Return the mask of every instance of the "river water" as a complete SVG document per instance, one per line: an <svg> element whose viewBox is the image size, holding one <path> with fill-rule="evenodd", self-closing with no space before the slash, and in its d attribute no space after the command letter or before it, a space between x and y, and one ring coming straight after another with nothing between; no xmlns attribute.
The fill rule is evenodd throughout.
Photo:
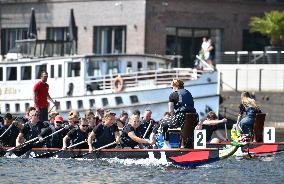
<svg viewBox="0 0 284 184"><path fill-rule="evenodd" d="M32 159L10 158L0 158L0 184L13 183L25 183L29 184L38 183L123 183L210 183L273 183L284 183L284 151L276 154L272 154L264 157L248 159L232 157L217 162L192 169L182 169L160 163L156 160L133 160L129 159L125 160L114 159L104 160L66 159ZM284 137L283 131L277 131L276 141L283 141Z"/></svg>

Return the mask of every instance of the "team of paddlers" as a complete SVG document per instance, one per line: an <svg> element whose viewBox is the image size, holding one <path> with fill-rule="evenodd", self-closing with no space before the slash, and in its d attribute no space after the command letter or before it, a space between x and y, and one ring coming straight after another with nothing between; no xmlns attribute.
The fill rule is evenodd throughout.
<svg viewBox="0 0 284 184"><path fill-rule="evenodd" d="M72 110L68 114L68 120L64 121L61 115L56 112L50 112L48 116L48 121L43 120L38 108L33 107L29 107L24 117L13 117L9 112L4 116L1 124L0 135L0 139L2 147L15 147L19 149L24 146L37 147L60 148L65 151L71 145L79 144L74 148L83 149L87 149L91 152L98 148L108 145L108 148L122 148L129 147L133 148L137 147L142 148L156 148L156 136L158 133L162 134L164 141L163 148L166 149L170 148L169 137L170 137L168 129L183 127L185 120L186 113L195 113L196 120L199 118L194 107L194 102L191 94L188 90L184 89L184 83L180 80L173 80L171 84L173 91L169 97L169 112L165 113L163 118L159 121L153 120L151 116L152 113L150 109L146 109L142 117L140 117L140 112L136 109L130 116L123 110L119 117L116 117L116 114L110 110L104 110L99 108L94 111L89 110L85 113L84 117L80 117L78 112ZM255 102L255 100L250 97L249 93L245 92L241 95L240 117L234 127L234 139L241 137L240 133L251 135L255 114L260 111ZM219 120L214 112L210 111L205 118L199 122L196 129L206 129L207 135L206 141L214 143L227 140L216 128L216 124L225 123L226 119ZM211 138L214 130L220 138ZM183 148L185 145L181 145Z"/></svg>

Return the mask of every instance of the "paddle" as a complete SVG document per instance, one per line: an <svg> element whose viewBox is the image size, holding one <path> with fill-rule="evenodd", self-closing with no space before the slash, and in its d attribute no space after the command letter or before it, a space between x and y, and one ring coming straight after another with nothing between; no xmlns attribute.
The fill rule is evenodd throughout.
<svg viewBox="0 0 284 184"><path fill-rule="evenodd" d="M32 158L48 158L54 156L54 155L63 151L65 150L63 149L61 149L56 151L50 152L46 152L40 155L38 155ZM73 145L68 146L66 149L70 149L82 144L87 142L87 140L83 140L85 141L82 141Z"/></svg>
<svg viewBox="0 0 284 184"><path fill-rule="evenodd" d="M36 137L23 143L18 146L13 147L7 150L6 149L6 154L15 150L16 149L20 149L33 142L35 141L38 141L35 143L38 144L40 142L41 142L46 139L62 131L67 127L69 127L67 126L63 128L62 128L59 130L43 138L39 141L36 140L40 139L38 138L40 137ZM19 155L23 154L31 149L32 147L27 148L29 149L24 149L26 150Z"/></svg>
<svg viewBox="0 0 284 184"><path fill-rule="evenodd" d="M225 130L226 140L229 141L227 131L227 123L225 122L224 126ZM224 118L226 118L226 107L224 110Z"/></svg>
<svg viewBox="0 0 284 184"><path fill-rule="evenodd" d="M87 155L92 154L94 152L96 152L102 149L106 148L115 144L116 144L116 141L113 142L108 144L100 147L96 149L92 152L85 153L80 155L76 155L70 158L82 158Z"/></svg>
<svg viewBox="0 0 284 184"><path fill-rule="evenodd" d="M37 141L35 144L39 143L45 140L45 139L49 138L58 133L70 127L67 125L66 126L62 128L57 131L53 132L53 133Z"/></svg>
<svg viewBox="0 0 284 184"><path fill-rule="evenodd" d="M149 124L143 136L143 140L145 138L150 128L153 121L151 119L149 123Z"/></svg>
<svg viewBox="0 0 284 184"><path fill-rule="evenodd" d="M0 139L12 128L13 124L13 123L1 134Z"/></svg>

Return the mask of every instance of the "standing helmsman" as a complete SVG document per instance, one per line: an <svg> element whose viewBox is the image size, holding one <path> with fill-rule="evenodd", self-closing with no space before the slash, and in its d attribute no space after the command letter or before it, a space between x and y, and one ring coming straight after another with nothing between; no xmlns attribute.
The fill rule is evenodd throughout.
<svg viewBox="0 0 284 184"><path fill-rule="evenodd" d="M36 83L33 89L34 97L34 105L36 109L40 112L40 121L48 121L48 99L55 105L58 103L52 99L49 94L49 85L45 82L47 82L48 74L46 71L42 71L41 74L41 80Z"/></svg>

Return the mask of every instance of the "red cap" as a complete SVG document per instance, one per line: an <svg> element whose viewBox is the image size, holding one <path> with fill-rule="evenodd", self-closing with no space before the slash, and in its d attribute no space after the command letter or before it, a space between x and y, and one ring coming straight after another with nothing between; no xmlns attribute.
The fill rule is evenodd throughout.
<svg viewBox="0 0 284 184"><path fill-rule="evenodd" d="M63 120L62 116L58 115L55 117L55 122L60 121L58 122L63 122Z"/></svg>

